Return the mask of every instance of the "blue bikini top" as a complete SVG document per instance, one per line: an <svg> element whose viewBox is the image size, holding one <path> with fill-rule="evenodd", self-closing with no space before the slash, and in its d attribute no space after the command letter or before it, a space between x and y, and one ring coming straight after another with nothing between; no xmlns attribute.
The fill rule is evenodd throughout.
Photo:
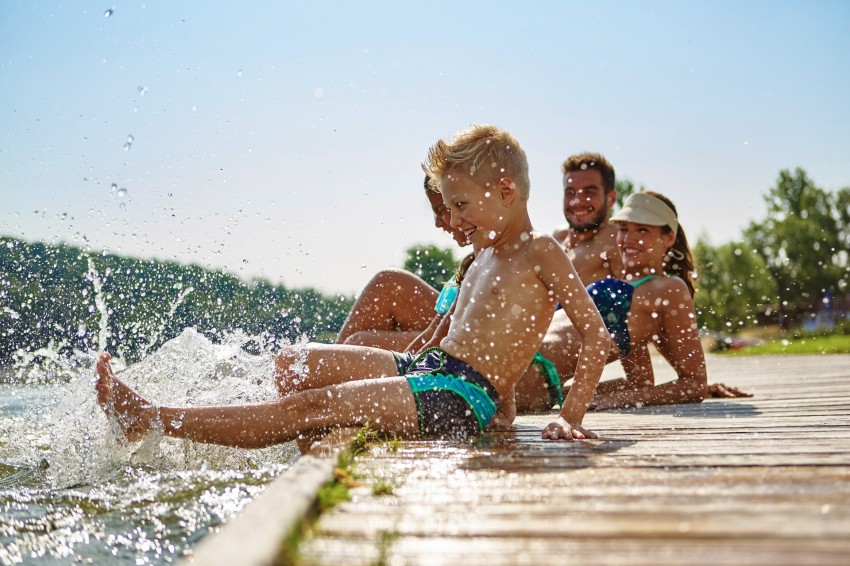
<svg viewBox="0 0 850 566"><path fill-rule="evenodd" d="M445 315L449 310L455 301L458 294L459 288L458 284L453 280L445 284L437 299L435 306L435 310L438 314Z"/></svg>
<svg viewBox="0 0 850 566"><path fill-rule="evenodd" d="M633 293L635 288L645 282L658 276L650 275L632 283L617 279L605 279L594 282L587 286L587 290L601 315L605 325L619 349L621 358L627 356L631 347L630 337L627 325L627 317L630 310Z"/></svg>

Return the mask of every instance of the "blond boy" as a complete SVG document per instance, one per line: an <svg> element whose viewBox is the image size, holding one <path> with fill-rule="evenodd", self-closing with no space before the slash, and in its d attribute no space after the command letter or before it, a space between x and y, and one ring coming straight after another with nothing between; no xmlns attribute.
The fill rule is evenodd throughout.
<svg viewBox="0 0 850 566"><path fill-rule="evenodd" d="M169 436L232 446L263 447L342 426L370 425L375 430L412 437L455 437L479 433L495 422L508 425L515 415L514 389L542 341L556 305L560 302L584 341L573 386L556 421L544 428L544 439L596 437L580 425L599 379L610 347L610 337L562 247L552 237L534 232L526 207L529 191L527 157L518 142L508 133L492 126L472 126L448 142L440 141L431 148L425 168L435 181L451 216L452 226L459 228L480 252L465 276L448 331L438 347L410 360L384 350L355 346L311 345L308 360L319 360L311 370L321 373L321 366L350 368L350 381L295 393L276 401L262 404L218 407L160 407L152 405L113 375L107 354L102 354L97 365L99 403L108 414L114 415L128 439L135 440L156 426Z"/></svg>

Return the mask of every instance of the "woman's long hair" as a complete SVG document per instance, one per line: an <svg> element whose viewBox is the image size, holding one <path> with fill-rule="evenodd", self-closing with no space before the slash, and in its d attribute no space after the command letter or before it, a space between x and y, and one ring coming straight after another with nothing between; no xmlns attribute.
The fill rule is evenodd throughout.
<svg viewBox="0 0 850 566"><path fill-rule="evenodd" d="M668 252L665 261L664 270L666 274L676 276L682 279L686 284L692 297L695 295L695 266L694 259L685 234L681 224L679 224L674 243ZM672 209L678 219L678 213L674 205L670 199L656 192L647 191L644 193L659 199ZM668 233L672 231L669 226L663 226L661 231Z"/></svg>

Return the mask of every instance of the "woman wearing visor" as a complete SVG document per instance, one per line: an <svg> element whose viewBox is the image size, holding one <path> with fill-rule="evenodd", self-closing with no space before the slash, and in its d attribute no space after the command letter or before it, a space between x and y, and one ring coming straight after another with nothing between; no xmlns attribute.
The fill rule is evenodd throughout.
<svg viewBox="0 0 850 566"><path fill-rule="evenodd" d="M719 383L708 385L705 359L699 337L693 297L695 290L693 279L694 261L684 232L679 224L676 209L670 200L658 193L644 192L630 195L610 221L618 226L617 244L625 267L623 278L596 281L587 288L614 340L608 361L621 360L626 377L599 383L590 408L597 410L625 407L700 402L708 396L735 397L749 395ZM575 329L562 317L556 317L545 338L536 361L517 386L516 396L518 412L550 409L567 394L557 388L575 372L581 342ZM656 385L648 348L650 342L676 371L677 380Z"/></svg>

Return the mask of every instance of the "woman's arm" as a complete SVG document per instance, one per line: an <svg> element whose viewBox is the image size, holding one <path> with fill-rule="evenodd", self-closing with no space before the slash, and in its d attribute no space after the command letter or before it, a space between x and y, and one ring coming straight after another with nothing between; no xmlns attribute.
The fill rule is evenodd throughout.
<svg viewBox="0 0 850 566"><path fill-rule="evenodd" d="M595 397L636 389L646 388L654 386L654 375L649 352L646 345L635 346L628 356L621 361L626 377L603 381L597 386ZM591 403L591 408L595 408L595 403Z"/></svg>
<svg viewBox="0 0 850 566"><path fill-rule="evenodd" d="M655 312L661 319L661 331L655 346L676 371L677 380L655 386L647 344L634 344L632 352L622 360L627 378L612 386L615 390L598 391L590 408L600 410L623 407L701 402L708 394L705 358L699 338L693 301L682 282L670 279L662 289L663 299L667 301L669 306ZM618 385L627 387L616 390Z"/></svg>

